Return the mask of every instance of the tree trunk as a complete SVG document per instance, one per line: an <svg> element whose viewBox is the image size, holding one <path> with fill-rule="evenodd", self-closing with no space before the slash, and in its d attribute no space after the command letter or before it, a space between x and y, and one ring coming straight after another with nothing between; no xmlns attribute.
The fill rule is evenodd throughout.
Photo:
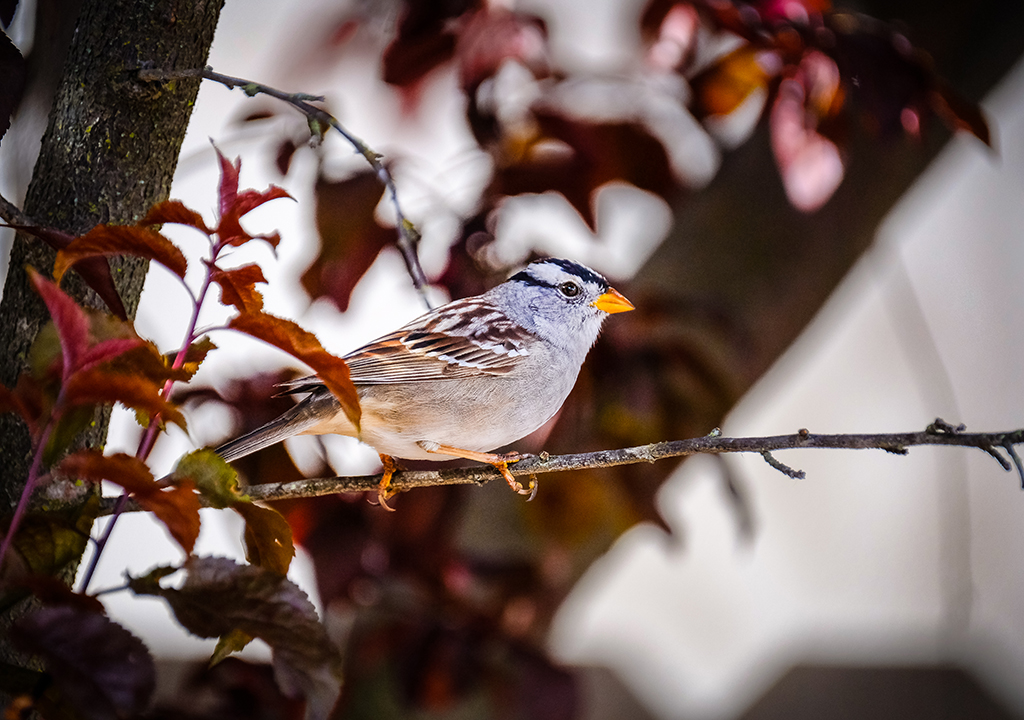
<svg viewBox="0 0 1024 720"><path fill-rule="evenodd" d="M139 220L153 203L167 198L181 145L198 90L200 80L182 80L169 85L139 82L136 72L143 66L177 69L205 66L223 0L87 0L82 7L24 205L24 212L35 221L78 235L100 223L131 223ZM19 233L15 239L0 311L0 381L11 387L24 367L29 347L48 317L45 307L27 283L26 264L48 274L52 269L55 252L41 242ZM16 505L26 478L31 455L30 438L21 420L10 414L0 416L0 513ZM148 264L136 259L118 259L111 262L114 278L129 314L134 316ZM97 296L72 272L63 283L64 290L86 306L103 307ZM84 441L92 446L104 442L110 411L99 416ZM4 632L0 629L0 663L13 657ZM9 613L0 619L1 629L13 619Z"/></svg>

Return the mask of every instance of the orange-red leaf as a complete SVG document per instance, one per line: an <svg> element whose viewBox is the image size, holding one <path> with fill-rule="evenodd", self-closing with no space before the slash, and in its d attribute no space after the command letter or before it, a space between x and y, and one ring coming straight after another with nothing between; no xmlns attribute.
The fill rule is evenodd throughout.
<svg viewBox="0 0 1024 720"><path fill-rule="evenodd" d="M255 283L266 283L267 281L259 265L255 264L251 264L228 270L222 270L215 265L210 265L211 279L220 286L222 302L236 307L240 312L245 313L259 312L263 306L263 298L261 294L255 287Z"/></svg>
<svg viewBox="0 0 1024 720"><path fill-rule="evenodd" d="M354 386L350 380L348 368L345 361L325 351L316 337L293 322L261 312L257 313L244 313L232 319L229 326L277 347L309 365L337 398L349 419L358 427L360 416L359 400Z"/></svg>
<svg viewBox="0 0 1024 720"><path fill-rule="evenodd" d="M77 264L76 270L82 278L100 297L115 316L122 320L127 320L127 314L122 301L113 282L109 265L103 257L96 257L83 260ZM59 230L45 226L7 225L9 227L42 240L55 250L62 250L74 240L74 236Z"/></svg>
<svg viewBox="0 0 1024 720"><path fill-rule="evenodd" d="M110 371L98 367L72 374L64 388L63 395L65 402L68 406L101 404L119 402L127 407L145 412L152 416L160 414L164 421L175 423L184 429L186 426L184 418L176 405L164 399L161 394L161 384L148 378L126 373Z"/></svg>
<svg viewBox="0 0 1024 720"><path fill-rule="evenodd" d="M191 482L184 481L173 487L165 488L155 481L149 469L139 458L122 453L106 456L95 450L83 450L71 455L61 463L60 468L63 473L75 478L97 482L105 480L115 483L134 496L144 509L153 513L165 525L172 536L187 553L191 554L200 529L200 501Z"/></svg>
<svg viewBox="0 0 1024 720"><path fill-rule="evenodd" d="M68 268L81 260L100 256L123 255L133 255L146 258L160 263L183 279L187 268L187 261L179 248L163 235L150 228L138 226L99 225L75 240L58 253L54 269L54 277L59 281Z"/></svg>
<svg viewBox="0 0 1024 720"><path fill-rule="evenodd" d="M65 377L76 367L82 355L88 350L90 323L85 311L67 295L54 283L48 280L32 268L27 268L31 284L44 301L56 327L62 350Z"/></svg>
<svg viewBox="0 0 1024 720"><path fill-rule="evenodd" d="M69 477L96 483L107 480L116 484L129 491L143 494L157 491L161 488L156 483L150 470L142 460L137 457L123 453L104 455L96 449L86 449L71 454L60 463L59 471Z"/></svg>
<svg viewBox="0 0 1024 720"><path fill-rule="evenodd" d="M207 235L211 235L213 231L206 225L204 219L199 213L184 205L180 200L168 200L154 205L139 224L145 226L169 223L185 225L194 228Z"/></svg>
<svg viewBox="0 0 1024 720"><path fill-rule="evenodd" d="M191 554L200 531L200 496L195 492L191 483L183 482L182 484L143 496L137 496L140 506L153 513L165 525L172 536L187 554Z"/></svg>

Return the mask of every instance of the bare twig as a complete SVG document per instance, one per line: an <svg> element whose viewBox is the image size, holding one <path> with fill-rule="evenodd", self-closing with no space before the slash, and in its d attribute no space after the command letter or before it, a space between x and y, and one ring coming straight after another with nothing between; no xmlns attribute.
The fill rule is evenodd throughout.
<svg viewBox="0 0 1024 720"><path fill-rule="evenodd" d="M763 454L792 449L877 449L904 454L909 446L936 445L977 448L992 454L1002 447L1010 456L1024 485L1024 467L1013 446L1024 443L1024 429L1007 432L985 433L954 432L941 426L939 421L927 430L920 432L884 434L813 434L803 430L795 434L764 437L731 438L711 435L687 440L664 442L629 448L556 456L531 456L508 466L511 473L516 476L627 465L698 454L755 453ZM250 487L247 492L253 500L270 501L327 495L346 492L376 491L382 475L367 476L317 478L285 483L262 484ZM392 478L392 487L401 490L430 486L469 484L482 484L501 477L490 466L466 469L435 471L406 471L398 473ZM791 476L799 472L777 461L773 466ZM112 511L113 499L107 499L101 513L106 514ZM126 510L139 509L131 504Z"/></svg>
<svg viewBox="0 0 1024 720"><path fill-rule="evenodd" d="M18 226L28 226L36 224L16 206L0 194L0 219L11 225Z"/></svg>
<svg viewBox="0 0 1024 720"><path fill-rule="evenodd" d="M267 95L287 103L306 115L311 131L321 137L325 128L332 127L342 135L371 166L388 192L396 214L397 246L403 258L412 281L428 309L432 306L426 292L427 282L418 259L417 251L420 235L412 222L408 220L401 209L395 183L381 156L343 126L333 115L309 103L324 101L324 97L302 93L287 93L256 82L215 72L211 67L171 71L152 69L139 70L139 78L144 81L166 81L189 77L200 77L220 83L231 89L240 87L249 97L259 94Z"/></svg>

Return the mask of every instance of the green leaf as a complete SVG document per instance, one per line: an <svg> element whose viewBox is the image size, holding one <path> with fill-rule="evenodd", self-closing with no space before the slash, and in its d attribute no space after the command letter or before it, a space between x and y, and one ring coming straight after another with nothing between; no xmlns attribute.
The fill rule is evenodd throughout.
<svg viewBox="0 0 1024 720"><path fill-rule="evenodd" d="M246 546L246 558L250 564L257 565L282 575L286 575L295 554L295 550L291 528L286 519L277 511L271 508L257 505L253 503L238 503L232 508L244 518L246 525L244 537Z"/></svg>
<svg viewBox="0 0 1024 720"><path fill-rule="evenodd" d="M6 587L17 585L18 581L28 575L53 576L68 564L80 558L85 549L93 522L98 514L100 498L93 493L77 508L56 512L29 513L23 518L11 545L11 556L4 566L0 584ZM24 591L7 591L0 600L0 611L12 602L24 596ZM4 522L5 531L10 519Z"/></svg>
<svg viewBox="0 0 1024 720"><path fill-rule="evenodd" d="M172 476L173 482L178 483L184 480L190 480L214 508L225 508L233 505L243 499L238 490L238 473L225 461L211 449L200 449L184 455L179 461Z"/></svg>
<svg viewBox="0 0 1024 720"><path fill-rule="evenodd" d="M219 638L217 645L209 662L209 666L211 667L219 663L235 652L238 652L245 648L254 638L250 635L240 630L234 630Z"/></svg>

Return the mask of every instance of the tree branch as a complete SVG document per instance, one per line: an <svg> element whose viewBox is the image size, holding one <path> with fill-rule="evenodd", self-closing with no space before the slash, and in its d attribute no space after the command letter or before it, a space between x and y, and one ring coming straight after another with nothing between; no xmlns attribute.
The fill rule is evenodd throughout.
<svg viewBox="0 0 1024 720"><path fill-rule="evenodd" d="M321 138L325 127L333 127L360 153L373 169L388 192L396 214L397 246L404 260L413 284L429 310L432 306L426 292L427 281L419 262L417 252L420 235L414 224L406 218L399 203L396 185L389 171L382 161L382 157L344 127L333 115L309 103L324 102L325 97L301 93L287 93L259 83L215 72L211 67L174 71L143 69L139 71L139 78L144 81L165 81L188 77L200 77L220 83L231 89L240 88L250 97L260 94L268 95L287 103L306 115L312 133Z"/></svg>
<svg viewBox="0 0 1024 720"><path fill-rule="evenodd" d="M611 467L700 454L761 453L771 466L791 477L803 477L803 473L776 460L770 453L781 450L802 449L879 449L904 456L912 446L934 445L977 448L991 454L1007 472L1016 469L1024 489L1024 468L1014 446L1024 443L1024 429L991 433L965 433L962 426L954 428L939 419L921 432L882 434L813 434L802 428L797 434L763 437L729 438L714 434L694 439L663 442L642 446L577 454L529 456L508 467L514 476ZM248 495L257 502L312 497L347 492L376 491L382 475L316 478L286 483L259 484L248 488ZM485 466L475 468L434 471L405 471L397 473L391 481L392 487L399 490L431 486L472 484L482 484L501 477L494 469ZM100 515L111 514L117 498L105 498ZM137 511L139 507L133 502L124 510ZM999 454L999 447L1010 456L1010 460Z"/></svg>
<svg viewBox="0 0 1024 720"><path fill-rule="evenodd" d="M35 224L14 204L9 201L0 194L0 217L5 223L15 226L26 226Z"/></svg>

